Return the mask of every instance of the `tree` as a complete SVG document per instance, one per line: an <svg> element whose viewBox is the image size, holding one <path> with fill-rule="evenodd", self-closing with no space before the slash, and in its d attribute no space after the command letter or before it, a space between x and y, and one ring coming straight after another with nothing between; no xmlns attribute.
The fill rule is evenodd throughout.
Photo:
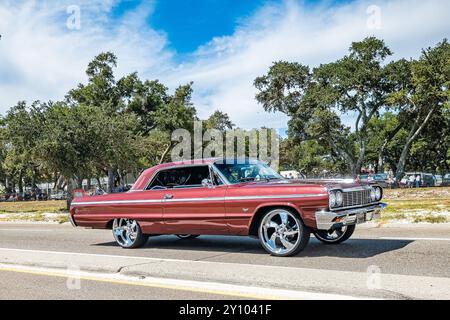
<svg viewBox="0 0 450 320"><path fill-rule="evenodd" d="M398 116L404 127L409 131L401 154L398 160L396 175L398 179L402 178L410 149L413 143L428 124L434 116L441 114L443 109L448 109L450 102L450 95L449 91L450 81L450 45L446 39L432 48L423 50L422 55L418 60L409 62L401 61L396 64L402 66L395 68L395 76L390 80L396 89L389 96L387 100L388 104L398 109Z"/></svg>
<svg viewBox="0 0 450 320"><path fill-rule="evenodd" d="M292 139L288 138L281 140L280 147L280 166L281 170L296 170L305 176L312 175L315 177L319 177L325 172L329 175L342 175L345 171L345 164L335 155L331 154L316 141L310 140L299 143Z"/></svg>
<svg viewBox="0 0 450 320"><path fill-rule="evenodd" d="M155 111L154 115L154 119L156 126L156 128L170 136L172 132L178 129L185 129L191 132L193 131L193 125L195 120L197 119L196 114L196 110L191 101L192 93L192 83L191 83L178 87L175 91L174 95L169 98L167 103ZM171 139L167 143L166 148L162 154L159 162L162 163L175 144Z"/></svg>
<svg viewBox="0 0 450 320"><path fill-rule="evenodd" d="M40 115L40 102L36 101L29 108L24 101L22 101L8 111L4 121L6 125L4 133L4 137L6 140L6 153L3 166L9 176L16 180L21 194L24 190L23 182L26 177L30 178L29 182L32 188L36 188L36 182L37 172L39 165L35 158L35 154L39 145L39 138L41 134L43 118Z"/></svg>
<svg viewBox="0 0 450 320"><path fill-rule="evenodd" d="M135 72L116 81L114 74L114 69L117 65L117 58L112 52L98 54L89 64L86 71L88 78L88 84L79 84L77 88L69 91L66 97L67 104L74 109L78 109L82 106L90 108L95 116L88 125L92 128L96 128L96 137L92 138L102 142L95 144L95 155L91 156L96 160L97 170L103 170L108 176L108 193L114 189L117 176L131 168L135 168L136 162L131 160L136 154L135 146L139 144L136 140L140 138L139 129L149 132L153 124L147 113L159 105L156 97L164 98L164 88L155 83L148 82L142 83Z"/></svg>
<svg viewBox="0 0 450 320"><path fill-rule="evenodd" d="M169 103L168 88L162 84L158 80L141 82L138 78L136 74L131 75L131 76L124 78L119 81L119 86L123 88L127 88L123 95L130 97L129 103L127 105L127 111L135 114L138 118L141 125L141 129L144 134L147 134L156 127L155 119L154 119L156 110L163 108L165 104Z"/></svg>
<svg viewBox="0 0 450 320"><path fill-rule="evenodd" d="M384 60L392 54L390 50L383 41L373 37L369 37L360 42L354 42L351 46L348 55L334 62L321 65L311 71L308 67L300 64L281 61L273 64L266 75L255 79L254 85L259 91L256 96L257 101L262 104L266 111L280 111L287 114L290 118L289 125L289 135L302 141L309 140L317 140L324 147L333 151L347 162L353 174L358 173L365 159L368 138L367 127L370 121L383 108L388 88L385 83L385 69L383 65ZM350 127L342 124L340 116L344 114L354 114L353 133Z"/></svg>
<svg viewBox="0 0 450 320"><path fill-rule="evenodd" d="M218 110L216 110L208 119L203 122L205 130L206 129L216 129L222 132L226 132L227 130L231 130L235 126L231 120L228 114L225 113Z"/></svg>

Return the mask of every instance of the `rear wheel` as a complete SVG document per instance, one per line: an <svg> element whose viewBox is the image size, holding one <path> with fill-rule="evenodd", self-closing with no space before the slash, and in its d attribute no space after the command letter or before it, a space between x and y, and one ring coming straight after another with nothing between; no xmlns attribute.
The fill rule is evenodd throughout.
<svg viewBox="0 0 450 320"><path fill-rule="evenodd" d="M149 237L148 235L143 234L141 229L137 221L132 219L121 218L119 219L115 219L113 223L113 235L116 241L121 247L126 248L136 248L140 247L146 243Z"/></svg>
<svg viewBox="0 0 450 320"><path fill-rule="evenodd" d="M326 231L322 230L318 230L314 232L315 237L320 241L326 244L339 244L347 240L351 237L355 230L356 225L351 225L347 226L344 226L340 228L334 230Z"/></svg>
<svg viewBox="0 0 450 320"><path fill-rule="evenodd" d="M280 208L267 212L262 218L259 226L258 233L261 245L267 252L274 256L283 257L293 256L303 250L309 242L310 234L309 230L303 223L296 213L288 209Z"/></svg>
<svg viewBox="0 0 450 320"><path fill-rule="evenodd" d="M193 239L199 237L199 235L185 234L177 234L176 236L181 239L185 240L189 239Z"/></svg>

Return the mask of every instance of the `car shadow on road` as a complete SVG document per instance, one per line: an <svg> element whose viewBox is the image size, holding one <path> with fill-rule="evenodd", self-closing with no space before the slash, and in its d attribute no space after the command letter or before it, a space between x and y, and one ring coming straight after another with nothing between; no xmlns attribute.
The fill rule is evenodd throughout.
<svg viewBox="0 0 450 320"><path fill-rule="evenodd" d="M159 236L155 237L151 237L144 247L134 250L180 250L205 251L221 253L225 254L230 253L267 254L256 239L245 237L202 236L198 238L183 240L173 236ZM320 242L312 237L306 249L297 255L299 257L328 257L351 258L367 258L402 249L414 241L408 240L366 239L351 239L344 243L337 245L327 245ZM103 243L93 244L96 246L109 246L118 247L115 241Z"/></svg>

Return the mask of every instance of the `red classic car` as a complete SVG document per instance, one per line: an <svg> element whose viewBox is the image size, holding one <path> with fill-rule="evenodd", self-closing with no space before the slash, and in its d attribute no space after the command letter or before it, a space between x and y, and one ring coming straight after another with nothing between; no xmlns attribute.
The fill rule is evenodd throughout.
<svg viewBox="0 0 450 320"><path fill-rule="evenodd" d="M123 193L76 197L71 204L70 221L75 226L105 229L112 229L114 237L118 244L125 248L135 248L143 245L151 235L174 234L183 239L194 238L200 235L229 235L258 237L263 248L269 253L275 256L291 256L304 249L313 233L318 240L330 244L337 244L349 239L355 229L355 225L379 218L381 210L387 205L380 202L383 194L381 187L374 185L333 181L286 180L263 162L250 159L204 159L191 161L161 164L143 172L130 191Z"/></svg>

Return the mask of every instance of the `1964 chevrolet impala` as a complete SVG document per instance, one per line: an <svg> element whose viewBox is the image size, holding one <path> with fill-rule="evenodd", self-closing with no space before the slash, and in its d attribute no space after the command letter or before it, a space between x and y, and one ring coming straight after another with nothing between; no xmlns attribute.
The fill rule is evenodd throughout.
<svg viewBox="0 0 450 320"><path fill-rule="evenodd" d="M76 226L104 229L112 229L114 237L118 244L125 248L134 248L144 245L151 235L174 234L183 239L195 238L201 235L229 235L258 237L263 248L269 253L275 256L291 256L305 248L312 232L318 240L328 244L337 244L349 239L355 229L355 225L379 218L381 210L387 205L380 202L383 194L382 188L376 185L325 181L286 180L264 163L256 160L203 159L186 162L160 164L143 172L130 191L125 193L78 197L74 199L71 205L70 216L71 223Z"/></svg>

